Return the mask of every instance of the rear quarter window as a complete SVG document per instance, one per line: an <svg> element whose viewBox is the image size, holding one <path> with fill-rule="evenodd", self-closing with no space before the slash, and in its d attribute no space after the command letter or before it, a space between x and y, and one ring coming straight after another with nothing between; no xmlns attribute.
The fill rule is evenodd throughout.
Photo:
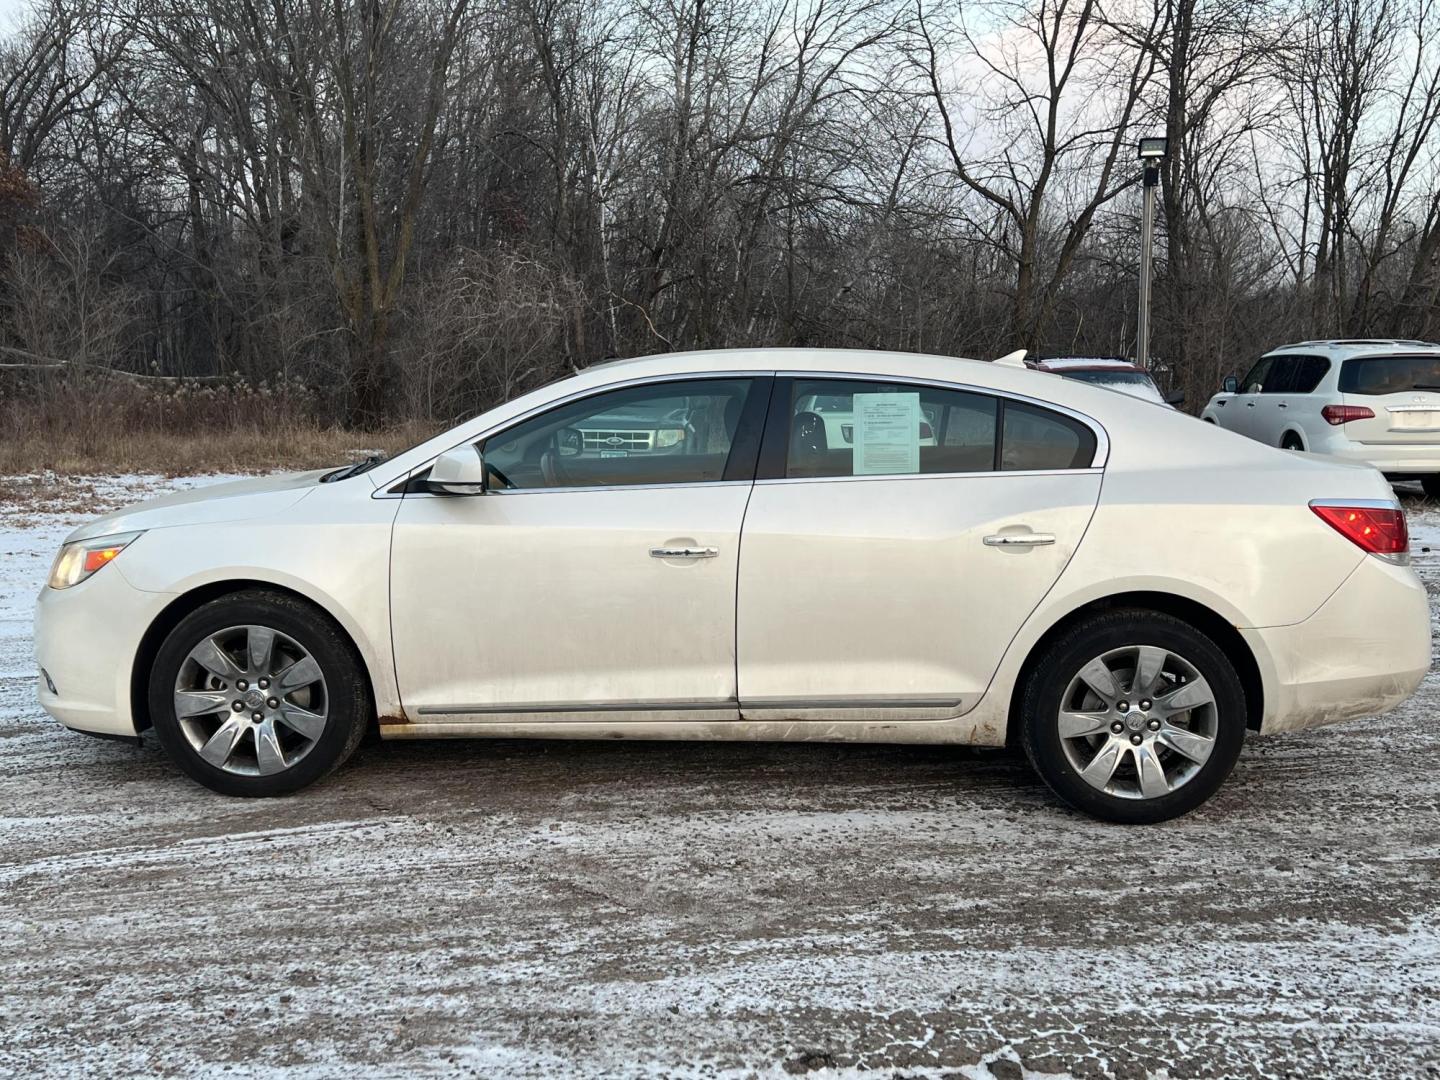
<svg viewBox="0 0 1440 1080"><path fill-rule="evenodd" d="M1069 417L1038 407L1008 400L1004 406L1001 463L1002 470L1045 470L1089 468L1093 462L1096 449L1096 437L1089 427Z"/></svg>
<svg viewBox="0 0 1440 1080"><path fill-rule="evenodd" d="M1338 389L1341 393L1359 395L1381 395L1408 392L1414 390L1440 390L1440 355L1392 355L1347 359L1342 364L1338 381Z"/></svg>

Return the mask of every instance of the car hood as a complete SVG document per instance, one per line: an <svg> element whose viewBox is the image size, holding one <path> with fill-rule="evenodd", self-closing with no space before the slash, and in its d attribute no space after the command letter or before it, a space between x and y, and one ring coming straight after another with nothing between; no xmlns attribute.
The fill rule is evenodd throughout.
<svg viewBox="0 0 1440 1080"><path fill-rule="evenodd" d="M180 525L227 522L261 518L281 512L303 499L329 469L224 482L169 494L121 509L86 522L67 536L66 543L114 534Z"/></svg>

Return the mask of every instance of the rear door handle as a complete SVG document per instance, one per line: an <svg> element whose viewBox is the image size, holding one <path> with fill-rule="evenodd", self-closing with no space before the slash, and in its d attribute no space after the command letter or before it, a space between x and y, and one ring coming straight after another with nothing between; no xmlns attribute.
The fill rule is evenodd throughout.
<svg viewBox="0 0 1440 1080"><path fill-rule="evenodd" d="M718 557L718 549L711 547L656 547L649 550L650 557L664 559L701 559Z"/></svg>
<svg viewBox="0 0 1440 1080"><path fill-rule="evenodd" d="M1246 403L1248 408L1254 408L1256 405L1256 403L1252 401Z"/></svg>
<svg viewBox="0 0 1440 1080"><path fill-rule="evenodd" d="M998 547L1021 546L1037 546L1050 545L1056 543L1056 538L1053 534L1035 533L1004 533L990 535L983 538L983 543L987 546Z"/></svg>
<svg viewBox="0 0 1440 1080"><path fill-rule="evenodd" d="M1281 409L1285 409L1289 407L1286 402L1282 402L1277 403L1277 407Z"/></svg>

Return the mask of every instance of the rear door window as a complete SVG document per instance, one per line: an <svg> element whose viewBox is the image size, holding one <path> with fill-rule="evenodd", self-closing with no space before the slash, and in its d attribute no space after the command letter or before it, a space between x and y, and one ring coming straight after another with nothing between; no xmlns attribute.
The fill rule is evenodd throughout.
<svg viewBox="0 0 1440 1080"><path fill-rule="evenodd" d="M1313 393L1329 370L1330 365L1328 360L1322 357L1300 357L1298 361L1292 392L1298 394L1308 394Z"/></svg>
<svg viewBox="0 0 1440 1080"><path fill-rule="evenodd" d="M1294 392L1300 359L1293 356L1280 356L1273 359L1267 373L1263 378L1260 392L1268 394Z"/></svg>
<svg viewBox="0 0 1440 1080"><path fill-rule="evenodd" d="M798 379L793 382L788 413L789 443L784 476L792 478L992 471L994 467L998 401L986 395L899 383Z"/></svg>
<svg viewBox="0 0 1440 1080"><path fill-rule="evenodd" d="M1366 357L1344 360L1340 370L1338 388L1341 393L1357 395L1381 395L1410 392L1416 390L1440 390L1440 355L1401 355Z"/></svg>
<svg viewBox="0 0 1440 1080"><path fill-rule="evenodd" d="M795 380L784 413L773 418L777 437L788 431L782 472L770 471L766 475L791 478L970 473L994 471L1076 469L1091 467L1097 447L1095 432L1079 421L1043 407L979 393L910 384L860 380Z"/></svg>

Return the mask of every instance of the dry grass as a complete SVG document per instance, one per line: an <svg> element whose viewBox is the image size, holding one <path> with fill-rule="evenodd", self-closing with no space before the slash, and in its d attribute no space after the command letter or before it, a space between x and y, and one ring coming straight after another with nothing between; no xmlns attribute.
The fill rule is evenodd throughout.
<svg viewBox="0 0 1440 1080"><path fill-rule="evenodd" d="M211 472L240 473L306 469L343 465L373 452L392 455L436 434L433 426L412 424L374 433L302 425L222 431L215 434L83 429L52 432L29 432L0 438L0 474L13 476L48 472L64 475L86 475L138 472L172 476Z"/></svg>
<svg viewBox="0 0 1440 1080"><path fill-rule="evenodd" d="M369 453L395 454L438 432L436 424L404 423L379 432L361 432L323 425L314 419L314 403L304 386L186 385L156 389L110 380L98 385L51 387L44 394L0 395L0 475L60 474L89 476L127 472L152 473L168 476L210 472L240 473L318 468L345 464Z"/></svg>

